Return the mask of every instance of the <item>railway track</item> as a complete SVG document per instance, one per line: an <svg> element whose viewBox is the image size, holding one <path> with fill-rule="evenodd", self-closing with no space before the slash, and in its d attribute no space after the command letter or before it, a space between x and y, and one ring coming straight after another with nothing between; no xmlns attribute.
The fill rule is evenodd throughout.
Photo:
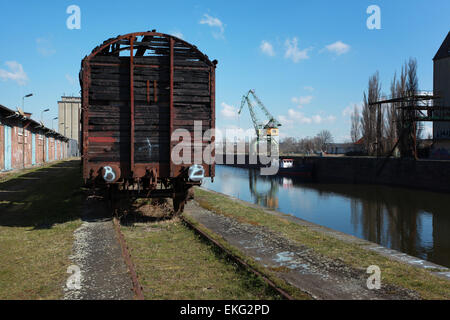
<svg viewBox="0 0 450 320"><path fill-rule="evenodd" d="M122 254L129 271L132 280L133 286L133 290L135 294L135 300L144 300L143 289L139 282L132 259L131 255L128 249L123 233L121 232L119 219L114 215L113 221L117 236L122 250Z"/></svg>
<svg viewBox="0 0 450 320"><path fill-rule="evenodd" d="M252 273L261 279L273 290L286 300L294 300L294 298L285 291L279 287L267 277L230 251L217 241L201 230L193 224L182 215L179 217L183 224L197 234L204 240L212 245L230 259L236 263L242 268ZM116 214L114 215L113 222L122 251L122 255L129 270L135 296L135 300L144 300L143 289L139 281L133 261L123 233L121 231L120 222Z"/></svg>
<svg viewBox="0 0 450 320"><path fill-rule="evenodd" d="M185 225L196 233L200 236L205 240L213 245L228 257L239 265L244 269L254 274L262 279L269 287L282 296L285 300L296 300L285 291L279 287L272 281L243 260L234 254L217 241L201 230L189 221L183 216L180 216L180 218Z"/></svg>

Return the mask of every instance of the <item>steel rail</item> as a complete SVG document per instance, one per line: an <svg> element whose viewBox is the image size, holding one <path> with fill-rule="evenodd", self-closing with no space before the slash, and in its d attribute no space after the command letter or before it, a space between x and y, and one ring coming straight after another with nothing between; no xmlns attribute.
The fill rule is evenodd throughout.
<svg viewBox="0 0 450 320"><path fill-rule="evenodd" d="M121 232L119 220L117 217L114 217L113 220L114 225L119 242L122 250L122 254L131 276L132 282L136 300L144 300L143 292L142 287L139 282L128 248L124 237L122 232Z"/></svg>
<svg viewBox="0 0 450 320"><path fill-rule="evenodd" d="M180 218L184 224L198 234L207 241L211 243L216 247L223 252L230 258L240 265L242 267L247 270L251 272L262 279L267 285L277 292L284 298L288 300L296 300L285 291L279 287L272 281L262 273L258 271L246 262L234 254L217 241L211 237L206 233L198 228L190 222L181 214Z"/></svg>

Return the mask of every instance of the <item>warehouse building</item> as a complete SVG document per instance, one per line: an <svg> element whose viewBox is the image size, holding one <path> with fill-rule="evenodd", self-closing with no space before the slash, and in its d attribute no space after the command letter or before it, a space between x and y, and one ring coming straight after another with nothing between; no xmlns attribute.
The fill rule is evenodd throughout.
<svg viewBox="0 0 450 320"><path fill-rule="evenodd" d="M434 70L433 71L433 91L434 95L440 97L437 101L437 105L450 108L450 31L433 59ZM436 121L433 124L433 138L434 142L432 147L431 156L432 158L441 159L450 159L450 122ZM442 116L448 116L449 112L445 112Z"/></svg>
<svg viewBox="0 0 450 320"><path fill-rule="evenodd" d="M37 165L67 158L68 154L68 143L69 139L54 131L31 119L31 114L12 110L0 105L0 171L6 171L31 167Z"/></svg>

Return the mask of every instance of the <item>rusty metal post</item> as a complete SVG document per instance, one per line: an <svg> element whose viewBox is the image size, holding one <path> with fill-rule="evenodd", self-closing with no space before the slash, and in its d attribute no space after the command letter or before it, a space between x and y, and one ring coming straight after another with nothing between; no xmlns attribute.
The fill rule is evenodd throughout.
<svg viewBox="0 0 450 320"><path fill-rule="evenodd" d="M22 167L24 170L25 166L25 127L23 127L22 132Z"/></svg>
<svg viewBox="0 0 450 320"><path fill-rule="evenodd" d="M211 67L210 74L210 82L211 80L210 86L211 106L211 116L212 114L211 123L211 128L214 133L214 137L212 137L211 142L209 143L214 144L214 148L212 153L212 157L215 159L215 64L214 67ZM210 166L211 170L210 175L212 179L214 179L215 173L215 165L211 165L213 166ZM214 161L215 164L215 160Z"/></svg>
<svg viewBox="0 0 450 320"><path fill-rule="evenodd" d="M170 145L169 150L170 176L174 178L174 167L173 163L171 159L172 151L173 146L172 137L174 122L174 106L173 104L174 100L173 96L174 86L174 40L171 36L170 41L170 101L169 106L170 110L170 120L169 141Z"/></svg>
<svg viewBox="0 0 450 320"><path fill-rule="evenodd" d="M135 121L134 116L134 36L131 36L130 39L130 113L131 121L130 144L130 171L134 176L134 145L135 141L134 132Z"/></svg>
<svg viewBox="0 0 450 320"><path fill-rule="evenodd" d="M150 104L150 83L148 79L146 84L147 86L147 103Z"/></svg>
<svg viewBox="0 0 450 320"><path fill-rule="evenodd" d="M82 105L83 129L82 136L83 134L82 149L83 175L85 177L87 176L88 172L87 173L88 167L88 126L89 116L88 112L89 104L89 99L90 77L90 61L84 58L83 63L83 90Z"/></svg>
<svg viewBox="0 0 450 320"><path fill-rule="evenodd" d="M43 149L42 147L43 151L42 158L42 163L45 164L45 139L46 139L44 131L42 131L42 135L43 139L42 138Z"/></svg>

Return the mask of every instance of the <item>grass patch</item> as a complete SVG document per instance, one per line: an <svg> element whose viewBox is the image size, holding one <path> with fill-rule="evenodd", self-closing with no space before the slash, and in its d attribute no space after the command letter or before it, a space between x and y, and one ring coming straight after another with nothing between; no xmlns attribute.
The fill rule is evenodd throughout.
<svg viewBox="0 0 450 320"><path fill-rule="evenodd" d="M172 220L136 223L131 226L122 226L122 231L126 239L146 299L205 299L222 300L226 299L237 300L280 299L279 295L275 293L259 278L231 262L220 252L214 247L204 241L178 219Z"/></svg>
<svg viewBox="0 0 450 320"><path fill-rule="evenodd" d="M68 258L71 252L73 240L73 232L81 223L79 216L83 194L81 190L82 182L80 172L79 161L63 161L45 167L35 168L27 172L18 173L0 183L0 299L57 299L63 296L63 286L68 275L66 271L70 262Z"/></svg>
<svg viewBox="0 0 450 320"><path fill-rule="evenodd" d="M316 252L330 258L339 260L359 270L364 270L370 265L378 265L382 273L382 282L414 290L420 294L423 299L450 299L450 281L436 277L426 270L417 268L392 260L377 253L364 249L361 245L342 241L335 238L310 229L306 227L289 221L282 217L270 214L264 210L248 206L219 194L196 188L195 193L195 200L203 207L211 211L231 217L242 222L264 226L280 235L312 249Z"/></svg>
<svg viewBox="0 0 450 320"><path fill-rule="evenodd" d="M40 165L34 166L29 168L21 169L5 172L0 173L0 183L2 183L10 180L15 179L21 176L23 176L36 171L56 165L64 161L53 161L55 162L51 162Z"/></svg>

